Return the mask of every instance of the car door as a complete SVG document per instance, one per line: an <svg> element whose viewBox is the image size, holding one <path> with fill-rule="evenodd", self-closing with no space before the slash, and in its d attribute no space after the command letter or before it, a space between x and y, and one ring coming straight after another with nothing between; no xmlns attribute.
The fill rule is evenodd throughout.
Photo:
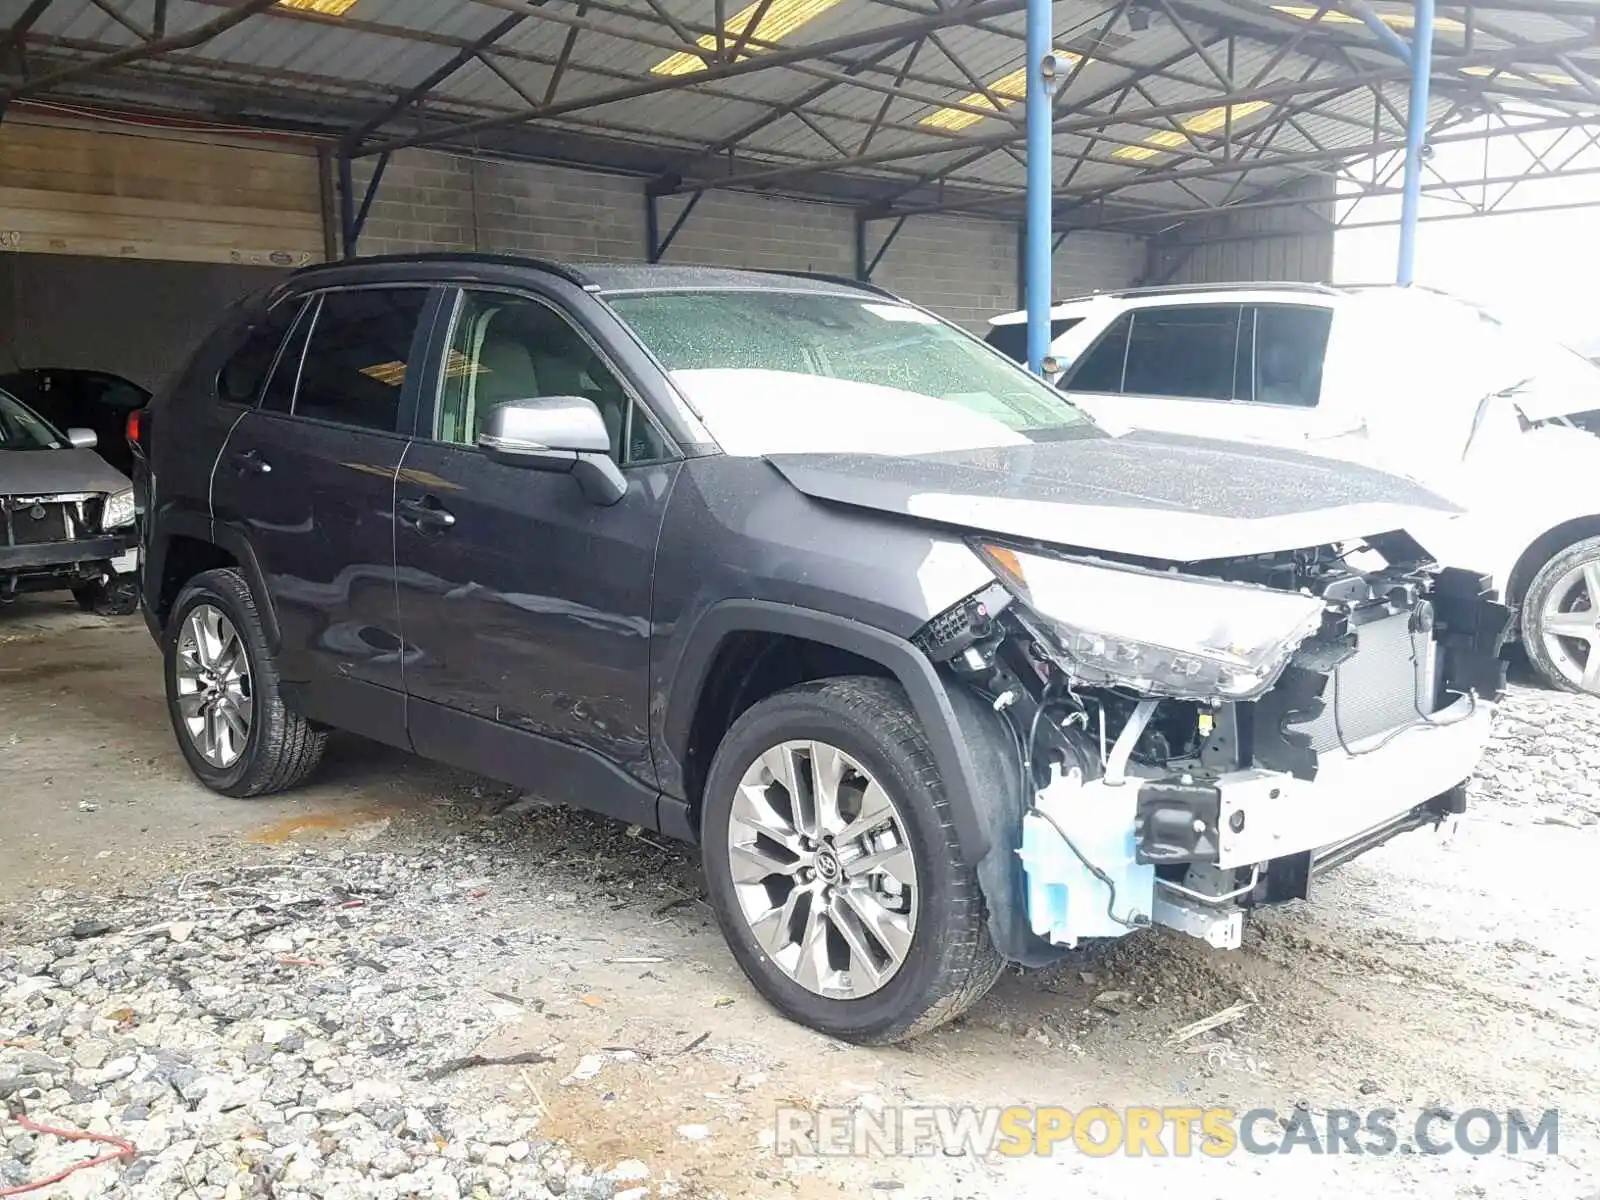
<svg viewBox="0 0 1600 1200"><path fill-rule="evenodd" d="M669 443L597 342L552 300L529 294L471 288L458 294L449 321L440 320L421 434L406 452L397 487L397 571L412 741L419 752L535 788L548 797L654 826L654 772L649 749L648 685L651 584L656 544L677 462ZM586 499L573 477L496 463L475 447L486 410L505 401L572 395L586 397L601 409L629 487L619 503L603 507Z"/></svg>
<svg viewBox="0 0 1600 1200"><path fill-rule="evenodd" d="M279 667L285 686L306 715L393 744L406 746L401 642L394 586L394 480L415 420L417 384L409 365L426 341L426 320L436 293L424 285L335 289L311 295L284 345L258 405L240 417L216 465L212 494L216 520L238 529L256 557L280 635Z"/></svg>

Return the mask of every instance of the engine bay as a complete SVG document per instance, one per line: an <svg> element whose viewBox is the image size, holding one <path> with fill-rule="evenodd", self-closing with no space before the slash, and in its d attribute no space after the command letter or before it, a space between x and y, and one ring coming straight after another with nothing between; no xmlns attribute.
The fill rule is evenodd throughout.
<svg viewBox="0 0 1600 1200"><path fill-rule="evenodd" d="M1159 569L1149 564L1105 563L1174 580L1238 585L1241 597L1266 590L1316 599L1321 618L1287 649L1273 676L1251 697L1163 695L1160 683L1148 677L1119 677L1104 652L1089 663L1074 655L1075 642L1013 589L998 582L932 621L919 636L924 653L1003 717L1013 742L1026 803L1015 847L1024 865L1032 931L1056 944L1121 934L1150 923L1171 924L1221 945L1237 945L1244 908L1306 897L1323 848L1329 864L1340 847L1302 848L1278 856L1246 826L1241 783L1271 778L1312 786L1328 760L1343 765L1374 754L1409 732L1469 720L1504 693L1504 666L1499 656L1511 618L1482 575L1436 567L1410 538L1397 534L1362 542ZM1459 811L1463 798L1453 779L1372 834L1356 851ZM1282 786L1253 800L1250 815L1281 807ZM1259 861L1236 863L1240 846L1265 849Z"/></svg>

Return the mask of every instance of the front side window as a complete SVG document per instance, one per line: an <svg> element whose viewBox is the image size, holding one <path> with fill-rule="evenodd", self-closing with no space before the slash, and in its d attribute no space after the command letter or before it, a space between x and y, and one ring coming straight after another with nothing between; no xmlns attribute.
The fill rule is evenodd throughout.
<svg viewBox="0 0 1600 1200"><path fill-rule="evenodd" d="M217 377L217 394L223 401L248 406L255 405L287 334L300 310L302 302L298 299L279 303L247 328L242 341L224 363Z"/></svg>
<svg viewBox="0 0 1600 1200"><path fill-rule="evenodd" d="M543 302L505 293L467 291L462 296L444 369L435 432L438 440L460 445L475 445L487 414L494 406L512 401L569 396L591 400L600 411L610 436L612 457L624 464L658 460L669 454L665 440L585 337L564 317Z"/></svg>
<svg viewBox="0 0 1600 1200"><path fill-rule="evenodd" d="M1099 435L1096 425L1057 391L981 343L931 315L891 300L859 295L749 289L625 294L610 298L612 307L667 370L727 453L754 454L799 450L902 454Z"/></svg>
<svg viewBox="0 0 1600 1200"><path fill-rule="evenodd" d="M293 408L294 415L368 429L390 432L398 431L400 402L417 322L429 294L425 287L359 289L324 293L310 333Z"/></svg>
<svg viewBox="0 0 1600 1200"><path fill-rule="evenodd" d="M0 451L43 450L64 448L67 444L64 438L46 422L9 394L0 391Z"/></svg>
<svg viewBox="0 0 1600 1200"><path fill-rule="evenodd" d="M1261 305L1254 309L1254 397L1255 402L1292 407L1315 407L1320 397L1324 362L1332 319L1331 308L1282 305Z"/></svg>
<svg viewBox="0 0 1600 1200"><path fill-rule="evenodd" d="M1241 305L1198 305L1139 309L1133 315L1122 391L1126 394L1221 400L1235 398L1235 368L1241 324Z"/></svg>

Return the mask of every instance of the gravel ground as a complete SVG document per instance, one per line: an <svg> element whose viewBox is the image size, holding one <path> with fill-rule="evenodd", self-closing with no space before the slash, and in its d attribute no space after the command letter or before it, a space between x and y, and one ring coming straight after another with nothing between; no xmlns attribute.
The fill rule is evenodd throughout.
<svg viewBox="0 0 1600 1200"><path fill-rule="evenodd" d="M1328 877L1311 901L1257 918L1241 951L1225 954L1173 934L1134 937L1047 972L1008 975L966 1019L906 1047L862 1051L796 1028L771 1013L736 972L710 919L692 852L482 781L346 742L317 788L260 806L225 802L193 786L172 749L142 629L35 609L0 637L0 909L0 1171L0 1194L120 1147L31 1132L16 1119L123 1139L138 1150L31 1195L82 1197L546 1197L872 1196L877 1200L1135 1195L1157 1186L1239 1200L1342 1188L1404 1198L1600 1198L1600 916L1588 879L1600 840L1600 703L1529 688L1514 690L1458 833L1406 836ZM1560 1109L1560 1154L1190 1159L1154 1159L779 1158L770 1147L778 1108L942 1104L1217 1104L1319 1114L1333 1108ZM1230 1020L1186 1037L1190 1023L1226 1013Z"/></svg>

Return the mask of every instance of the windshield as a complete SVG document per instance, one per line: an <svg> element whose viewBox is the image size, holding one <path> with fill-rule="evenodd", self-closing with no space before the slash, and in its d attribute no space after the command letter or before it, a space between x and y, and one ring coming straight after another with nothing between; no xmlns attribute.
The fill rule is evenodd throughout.
<svg viewBox="0 0 1600 1200"><path fill-rule="evenodd" d="M632 294L613 297L610 303L670 373L728 454L810 451L908 454L1099 435L1089 418L1056 391L959 330L915 308L889 300L850 295L751 290Z"/></svg>
<svg viewBox="0 0 1600 1200"><path fill-rule="evenodd" d="M63 448L66 444L64 439L49 425L8 393L0 392L0 451L31 450Z"/></svg>

